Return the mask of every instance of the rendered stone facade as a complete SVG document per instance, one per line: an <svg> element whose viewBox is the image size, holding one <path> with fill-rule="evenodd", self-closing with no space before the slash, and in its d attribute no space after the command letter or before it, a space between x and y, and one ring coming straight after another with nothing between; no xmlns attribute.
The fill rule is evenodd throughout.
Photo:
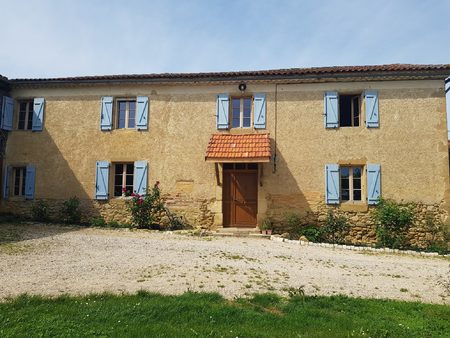
<svg viewBox="0 0 450 338"><path fill-rule="evenodd" d="M449 165L443 75L415 77L413 72L403 77L395 77L382 73L376 76L351 74L338 78L331 76L327 79L249 78L225 78L215 81L158 82L132 81L103 81L81 83L11 82L11 96L16 100L38 97L45 98L44 128L42 132L14 130L9 133L4 166L36 165L35 200L43 199L52 204L55 214L63 200L76 196L82 201L85 219L101 216L107 220L130 221L123 198L110 198L106 201L94 200L96 161L123 162L148 161L148 186L159 180L169 207L196 227L215 228L222 226L222 164L205 163L205 151L212 133L270 133L272 152L270 163L260 163L258 191L258 224L267 217L280 220L286 212L296 212L302 215L314 215L320 222L329 207L348 216L353 225L352 240L356 243L373 242L373 231L366 226L372 208L365 203L325 206L324 166L328 163L365 166L369 163L380 163L382 176L381 187L383 197L405 202L415 202L432 212L446 222L449 208ZM340 93L361 93L368 89L377 91L379 96L380 127L367 129L362 122L360 127L329 129L324 128L324 92L334 90ZM221 92L237 97L265 92L267 104L267 126L264 130L242 129L216 130L216 97ZM100 99L106 95L118 98L148 97L150 102L148 130L120 129L100 131ZM28 213L32 202L12 196L1 201L1 212ZM245 93L238 91L238 84L244 80L247 86ZM425 235L417 231L417 242Z"/></svg>

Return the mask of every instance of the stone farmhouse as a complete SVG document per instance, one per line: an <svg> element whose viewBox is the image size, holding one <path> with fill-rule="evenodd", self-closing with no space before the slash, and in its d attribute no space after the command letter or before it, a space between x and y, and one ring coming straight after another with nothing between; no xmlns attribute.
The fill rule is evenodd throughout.
<svg viewBox="0 0 450 338"><path fill-rule="evenodd" d="M76 195L81 201L85 219L101 216L107 220L126 221L129 216L125 203L129 192L143 193L158 180L168 206L193 226L205 228L238 227L254 228L268 217L277 223L288 212L296 212L308 222L322 222L329 209L347 216L353 225L352 234L354 242L371 242L374 231L367 224L371 211L380 196L402 202L415 202L420 215L430 214L447 222L449 209L449 164L445 88L445 80L450 73L450 65L427 65L394 64L388 65L309 68L232 72L95 76L58 78L14 79L0 78L1 114L0 150L1 160L1 211L28 215L35 200L46 200L55 213L64 200Z"/></svg>

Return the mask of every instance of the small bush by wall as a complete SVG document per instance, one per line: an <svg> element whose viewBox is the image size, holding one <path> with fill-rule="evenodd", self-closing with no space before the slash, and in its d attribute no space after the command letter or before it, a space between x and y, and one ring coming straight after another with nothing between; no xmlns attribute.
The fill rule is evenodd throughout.
<svg viewBox="0 0 450 338"><path fill-rule="evenodd" d="M350 227L347 219L343 216L337 216L331 211L329 211L326 221L322 229L323 237L327 242L335 244L341 244L345 243L345 239L349 231Z"/></svg>
<svg viewBox="0 0 450 338"><path fill-rule="evenodd" d="M184 229L189 227L184 221L182 217L176 215L168 210L161 196L161 193L158 180L154 185L152 189L147 191L147 194L141 195L133 193L131 194L132 198L127 204L128 209L131 213L132 224L139 228L166 230L177 230ZM166 222L162 221L165 217Z"/></svg>
<svg viewBox="0 0 450 338"><path fill-rule="evenodd" d="M391 200L386 200L381 198L378 202L372 216L374 222L376 226L377 245L379 246L397 249L406 247L407 243L406 238L408 231L413 224L414 220L414 204L403 205Z"/></svg>
<svg viewBox="0 0 450 338"><path fill-rule="evenodd" d="M32 209L31 211L32 215L32 219L35 221L42 222L46 222L50 221L50 219L49 206L47 202L43 200L37 200L37 201L33 203Z"/></svg>
<svg viewBox="0 0 450 338"><path fill-rule="evenodd" d="M134 193L131 194L132 198L127 204L128 208L131 213L132 223L139 228L155 229L159 228L160 215L164 208L164 204L161 198L161 195L159 187L159 182L156 182L152 189L148 190L145 195L141 195Z"/></svg>
<svg viewBox="0 0 450 338"><path fill-rule="evenodd" d="M70 224L78 224L81 222L81 218L80 201L77 197L73 197L69 199L65 201L64 201L61 209L61 213L63 222Z"/></svg>

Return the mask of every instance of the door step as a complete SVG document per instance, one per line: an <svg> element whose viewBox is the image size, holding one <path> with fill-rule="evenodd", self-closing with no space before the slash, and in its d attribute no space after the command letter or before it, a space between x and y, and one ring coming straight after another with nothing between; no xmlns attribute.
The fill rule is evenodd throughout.
<svg viewBox="0 0 450 338"><path fill-rule="evenodd" d="M229 227L225 228L221 228L216 230L213 234L214 236L229 237L245 237L266 238L270 238L270 235L262 234L261 234L259 229L255 227L253 228L246 228Z"/></svg>

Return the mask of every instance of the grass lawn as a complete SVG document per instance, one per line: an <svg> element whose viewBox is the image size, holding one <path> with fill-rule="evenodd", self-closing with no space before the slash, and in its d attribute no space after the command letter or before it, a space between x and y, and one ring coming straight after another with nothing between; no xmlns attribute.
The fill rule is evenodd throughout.
<svg viewBox="0 0 450 338"><path fill-rule="evenodd" d="M117 336L186 337L368 337L450 337L450 306L380 300L355 299L341 296L329 297L304 297L298 296L287 299L271 294L256 295L249 299L226 300L217 294L199 293L186 293L180 296L165 296L143 292L134 295L116 296L107 294L78 297L65 296L54 299L25 296L0 304L0 337L83 336Z"/></svg>

